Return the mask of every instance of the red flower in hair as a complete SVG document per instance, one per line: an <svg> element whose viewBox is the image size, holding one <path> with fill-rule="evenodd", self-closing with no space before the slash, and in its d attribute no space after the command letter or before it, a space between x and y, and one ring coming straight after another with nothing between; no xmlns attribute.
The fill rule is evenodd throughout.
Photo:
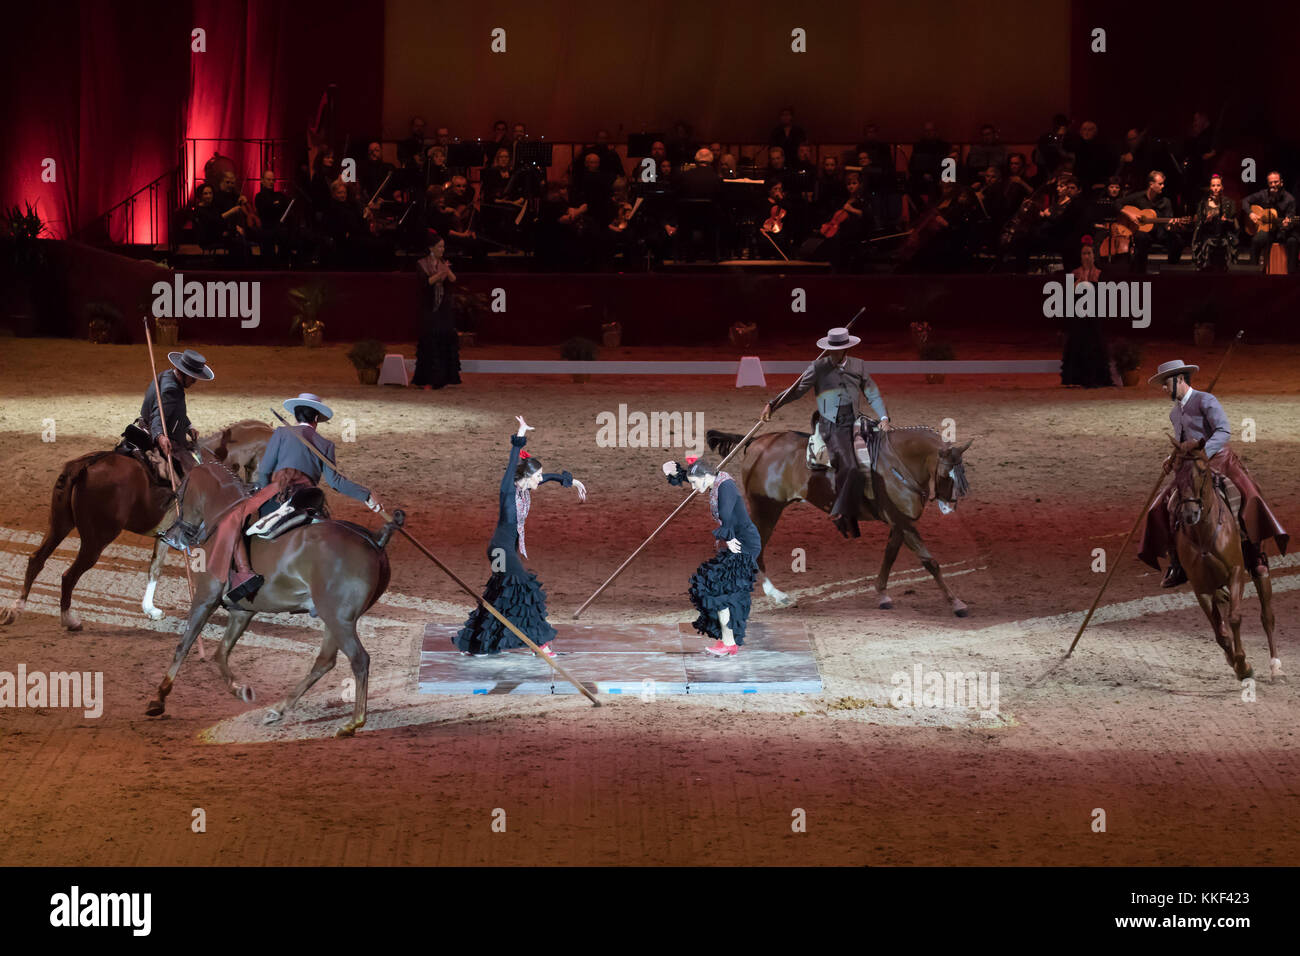
<svg viewBox="0 0 1300 956"><path fill-rule="evenodd" d="M685 460L688 465L694 464L695 462L699 460L699 456L688 456Z"/></svg>
<svg viewBox="0 0 1300 956"><path fill-rule="evenodd" d="M521 450L520 455L520 459L527 459L531 457L529 453L525 450Z"/></svg>
<svg viewBox="0 0 1300 956"><path fill-rule="evenodd" d="M1085 246L1092 246L1094 241L1092 236L1084 235L1081 240L1081 244Z"/></svg>

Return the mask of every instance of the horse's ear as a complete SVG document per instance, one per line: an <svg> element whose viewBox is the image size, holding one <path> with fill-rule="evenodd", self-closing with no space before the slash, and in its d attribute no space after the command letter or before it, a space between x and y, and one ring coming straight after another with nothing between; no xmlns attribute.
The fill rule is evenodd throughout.
<svg viewBox="0 0 1300 956"><path fill-rule="evenodd" d="M944 454L955 460L959 460L969 448L975 439L974 437L959 445L949 444L944 448Z"/></svg>

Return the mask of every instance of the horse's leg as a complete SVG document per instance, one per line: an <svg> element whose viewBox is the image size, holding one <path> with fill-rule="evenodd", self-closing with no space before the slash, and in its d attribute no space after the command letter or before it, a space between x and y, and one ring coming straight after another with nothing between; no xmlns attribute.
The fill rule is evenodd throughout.
<svg viewBox="0 0 1300 956"><path fill-rule="evenodd" d="M57 508L52 505L48 528L40 546L28 559L23 588L20 595L9 608L0 609L0 625L12 624L18 619L24 609L32 586L48 558L71 531L75 524L70 508Z"/></svg>
<svg viewBox="0 0 1300 956"><path fill-rule="evenodd" d="M168 548L159 537L155 537L150 565L148 582L141 606L143 612L152 620L161 620L165 615L163 611L156 607L153 600L160 577Z"/></svg>
<svg viewBox="0 0 1300 956"><path fill-rule="evenodd" d="M95 565L105 548L117 535L121 529L107 533L101 528L82 526L80 546L76 558L62 577L60 608L61 623L67 630L78 631L83 628L78 614L71 607L73 592L81 576Z"/></svg>
<svg viewBox="0 0 1300 956"><path fill-rule="evenodd" d="M892 599L888 596L886 589L889 575L904 540L904 535L902 529L896 525L891 525L890 535L885 550L882 564L876 584L876 588L878 595L878 607L882 609L893 609Z"/></svg>
<svg viewBox="0 0 1300 956"><path fill-rule="evenodd" d="M794 602L787 595L772 584L765 570L765 550L772 532L786 505L767 498L750 499L751 517L760 535L760 550L757 560L758 567L762 578L762 590L775 605L781 607L791 606Z"/></svg>
<svg viewBox="0 0 1300 956"><path fill-rule="evenodd" d="M1253 676L1253 671L1248 662L1240 636L1242 614L1241 605L1244 591L1245 569L1241 564L1235 564L1230 571L1228 612L1227 622L1231 629L1234 662L1233 667L1238 679L1243 680Z"/></svg>
<svg viewBox="0 0 1300 956"><path fill-rule="evenodd" d="M165 700L171 690L180 667L190 648L214 611L220 604L224 581L205 575L198 585L184 634L176 649L172 663L158 688L157 696L146 707L147 716L159 716L165 711Z"/></svg>
<svg viewBox="0 0 1300 956"><path fill-rule="evenodd" d="M317 681L335 666L339 647L332 627L327 627L327 631L316 659L310 671L295 688L288 697L273 707L269 708L263 720L264 725L278 722Z"/></svg>
<svg viewBox="0 0 1300 956"><path fill-rule="evenodd" d="M1270 675L1272 679L1285 678L1274 635L1275 620L1272 605L1271 579L1267 567L1260 566L1253 575L1253 580L1261 605L1260 613L1262 625L1265 631L1269 649L1270 665Z"/></svg>
<svg viewBox="0 0 1300 956"><path fill-rule="evenodd" d="M933 577L951 606L954 614L959 617L965 617L968 613L967 606L953 594L943 578L939 564L933 557L924 544L914 526L909 525L902 531L904 543L917 555L923 566Z"/></svg>
<svg viewBox="0 0 1300 956"><path fill-rule="evenodd" d="M256 611L238 610L228 610L228 622L226 630L215 654L215 660L222 676L226 682L228 689L235 696L246 702L253 702L256 696L251 685L236 685L228 663L228 657L234 646L255 615Z"/></svg>
<svg viewBox="0 0 1300 956"><path fill-rule="evenodd" d="M355 620L339 621L339 645L343 652L349 659L355 678L355 700L353 718L336 731L336 737L350 737L366 723L368 686L369 656L359 640L357 633Z"/></svg>
<svg viewBox="0 0 1300 956"><path fill-rule="evenodd" d="M1231 643L1224 622L1224 617L1219 608L1220 599L1217 594L1203 594L1197 591L1195 596L1204 614L1211 625L1214 632L1215 639L1223 651L1228 664L1232 667L1233 661Z"/></svg>

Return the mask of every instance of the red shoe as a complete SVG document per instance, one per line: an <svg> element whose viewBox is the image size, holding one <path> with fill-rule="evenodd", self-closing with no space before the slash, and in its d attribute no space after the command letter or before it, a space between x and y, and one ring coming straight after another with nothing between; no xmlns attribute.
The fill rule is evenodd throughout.
<svg viewBox="0 0 1300 956"><path fill-rule="evenodd" d="M558 656L551 646L550 641L548 643L540 646L540 651L549 658L554 659Z"/></svg>
<svg viewBox="0 0 1300 956"><path fill-rule="evenodd" d="M727 645L720 640L713 645L705 648L705 653L719 657L736 656L739 652L740 648L737 644Z"/></svg>

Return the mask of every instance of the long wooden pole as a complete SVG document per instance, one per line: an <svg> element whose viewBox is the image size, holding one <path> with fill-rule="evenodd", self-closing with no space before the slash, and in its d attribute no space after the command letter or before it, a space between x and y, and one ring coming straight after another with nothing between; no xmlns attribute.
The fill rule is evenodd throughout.
<svg viewBox="0 0 1300 956"><path fill-rule="evenodd" d="M1035 679L1030 681L1030 685L1036 684L1071 656L1112 578L1119 565L1119 561L1159 492L1165 480L1163 471L1157 480L1138 515L1137 519L1121 546L1099 591L1083 620L1070 646L1062 658ZM1239 330L1222 359L1214 377L1204 391L1211 392L1221 376L1235 345L1244 338L1244 330Z"/></svg>
<svg viewBox="0 0 1300 956"><path fill-rule="evenodd" d="M608 587L695 496L697 492L693 490L590 596L573 614L572 618L577 619L590 604ZM735 444L719 463L717 467L719 471L749 440L764 425L764 421L761 417L740 441ZM864 306L846 323L845 330L849 329L866 310ZM797 377L778 397L777 404L799 383ZM830 351L824 348L814 361L814 363Z"/></svg>
<svg viewBox="0 0 1300 956"><path fill-rule="evenodd" d="M143 320L147 346L155 390L155 398L163 434L170 440L161 393L161 383L156 367L148 315ZM178 493L178 486L172 462L172 457L169 452L164 457L171 486L177 519L181 518L181 505ZM195 588L192 576L189 548L187 544L184 549L186 578L192 605L194 600ZM207 659L201 635L197 639L197 647L200 660Z"/></svg>
<svg viewBox="0 0 1300 956"><path fill-rule="evenodd" d="M445 573L463 590L482 606L556 671L567 680L595 706L601 706L600 702L590 690L572 676L533 641L457 575L421 542L408 532L402 524L382 508L379 513L385 520L393 524L396 530ZM344 477L323 453L294 429L293 434L314 454L340 476ZM285 426L291 425L272 407L272 414Z"/></svg>

